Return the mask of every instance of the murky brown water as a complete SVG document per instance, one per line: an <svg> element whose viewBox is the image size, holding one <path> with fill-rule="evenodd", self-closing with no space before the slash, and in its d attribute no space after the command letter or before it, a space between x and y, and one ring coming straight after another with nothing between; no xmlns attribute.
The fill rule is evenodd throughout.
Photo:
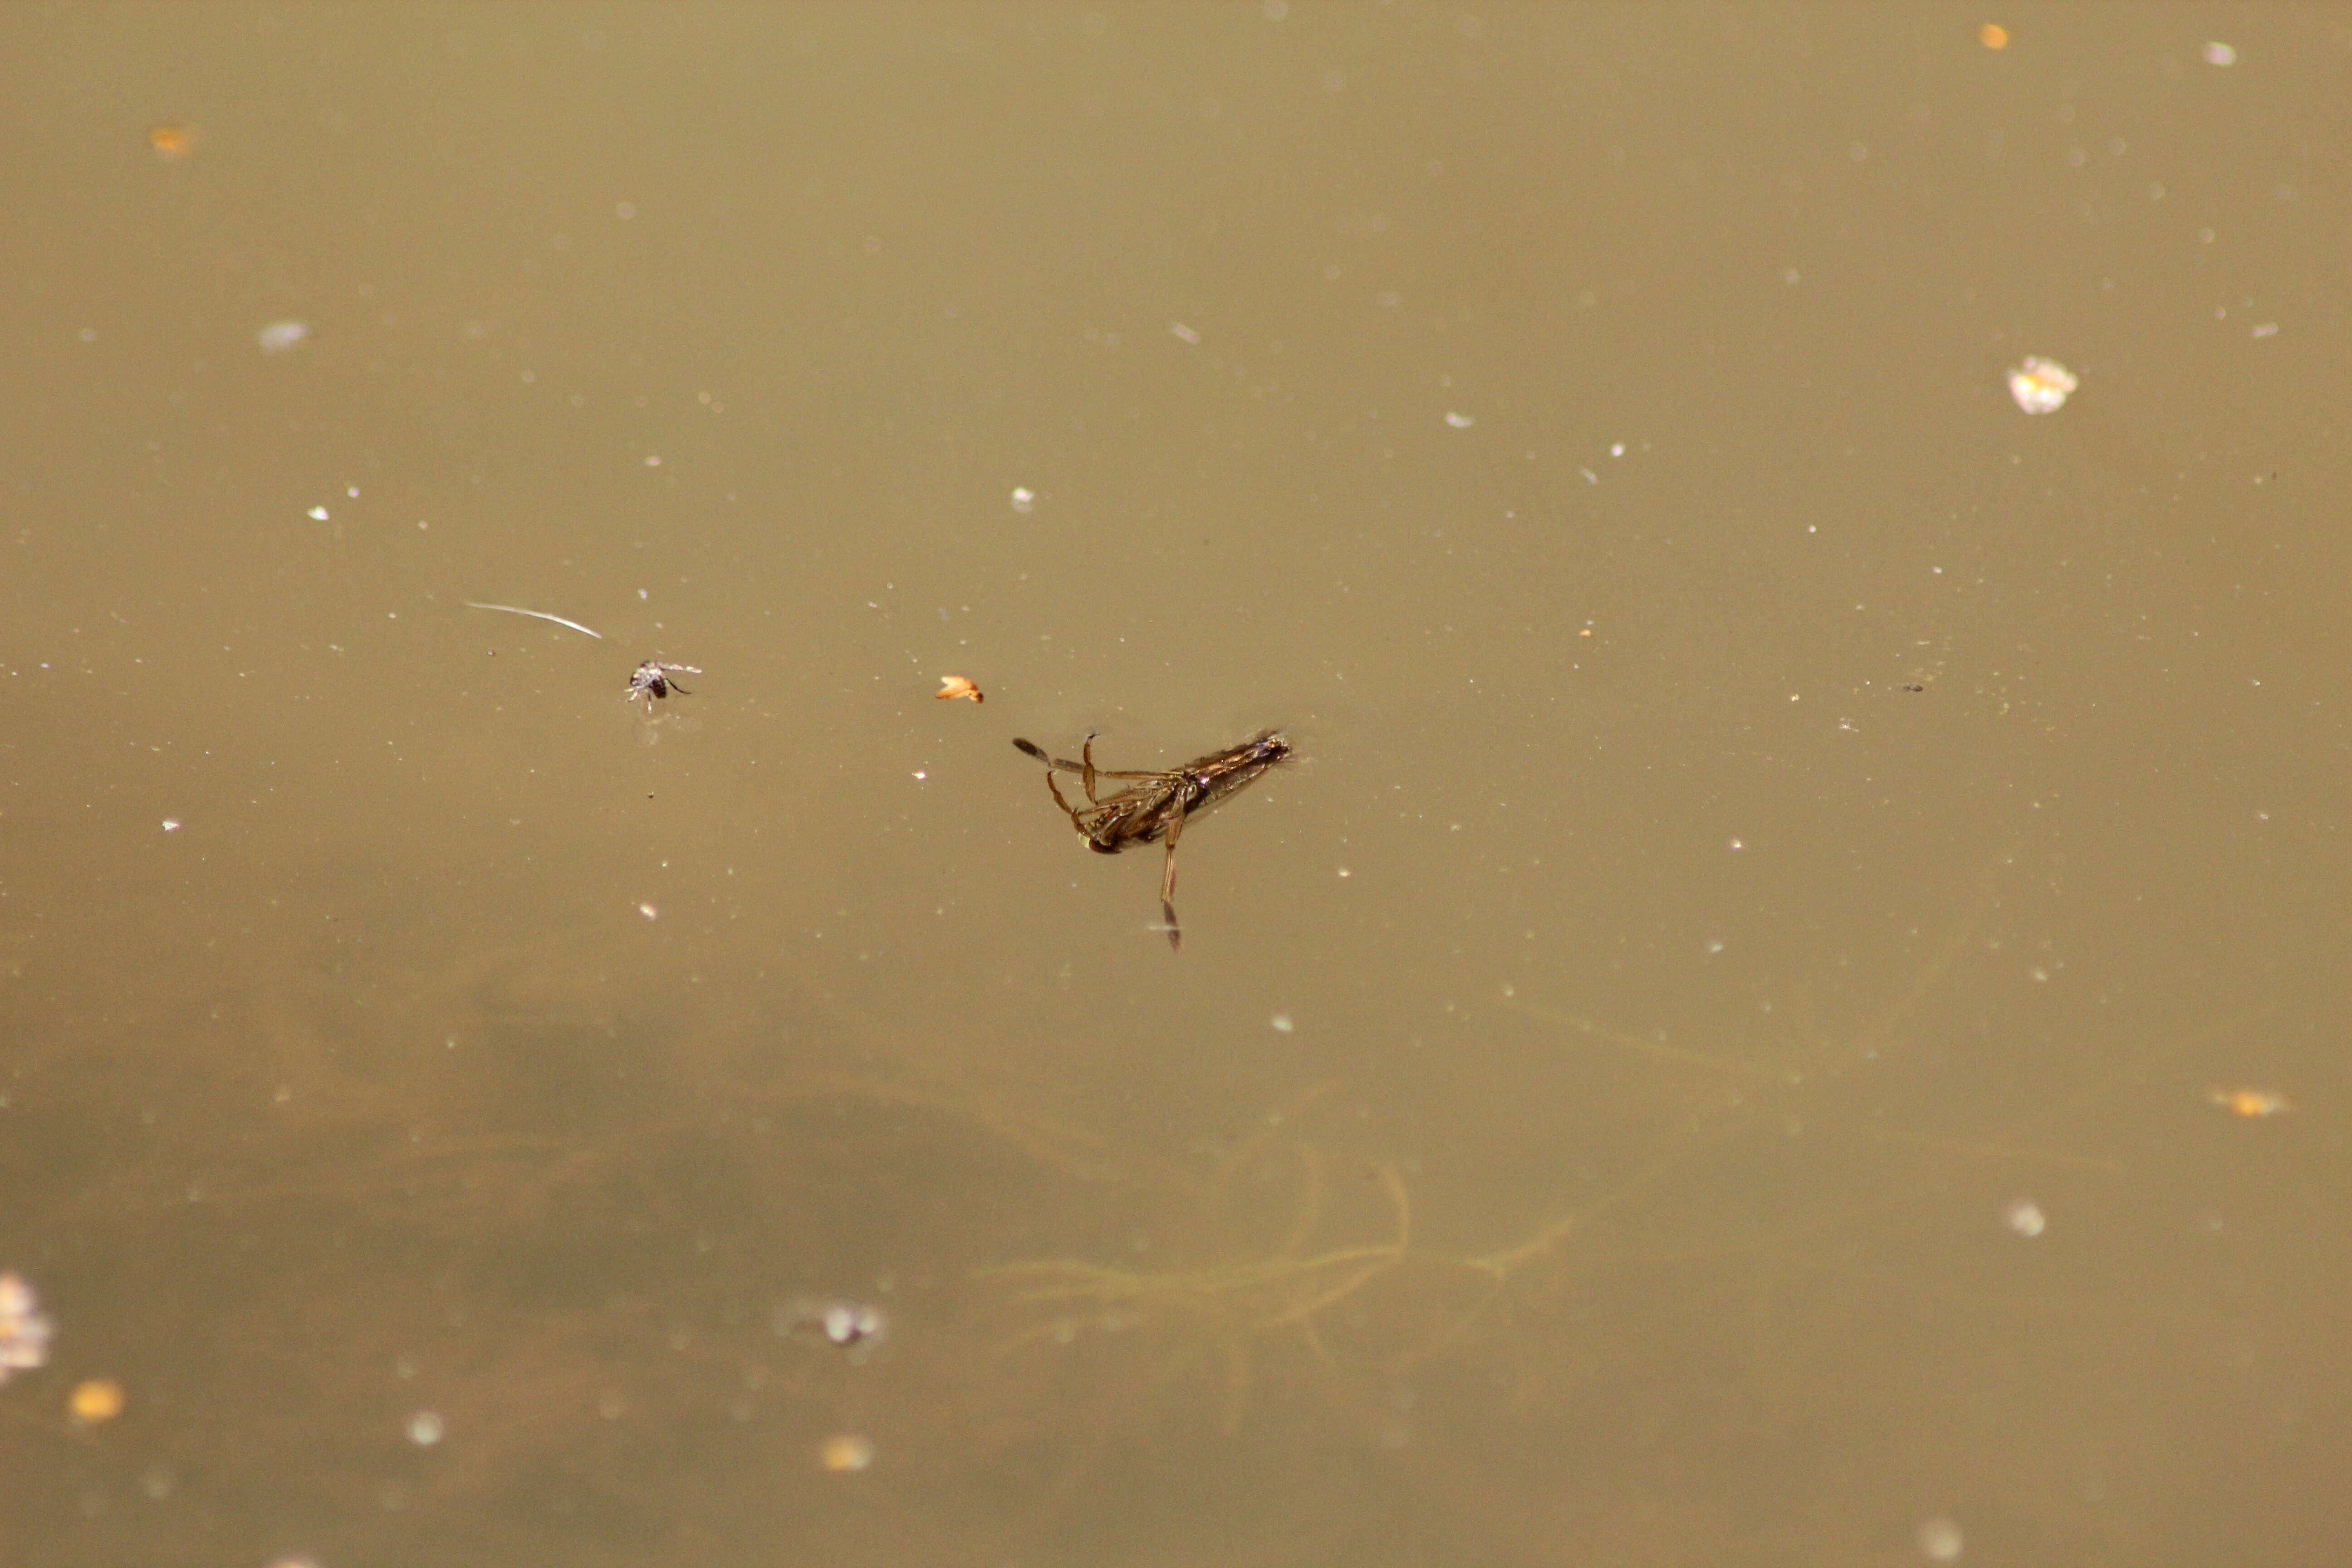
<svg viewBox="0 0 2352 1568"><path fill-rule="evenodd" d="M56 1321L49 1363L0 1387L0 1539L16 1563L2320 1563L2347 1552L2346 1004L2344 245L2351 23L2326 8L1597 9L1279 4L1223 7L11 8L6 95L7 733L0 742L0 1252ZM1181 957L1155 931L1159 852L1090 857L1011 739L1161 768L1276 724L1302 757L1184 833ZM2029 353L2074 367L2073 402L2032 418L2003 383ZM645 658L698 667L656 719L623 698ZM78 1424L71 1390L115 1379L122 1414Z"/></svg>

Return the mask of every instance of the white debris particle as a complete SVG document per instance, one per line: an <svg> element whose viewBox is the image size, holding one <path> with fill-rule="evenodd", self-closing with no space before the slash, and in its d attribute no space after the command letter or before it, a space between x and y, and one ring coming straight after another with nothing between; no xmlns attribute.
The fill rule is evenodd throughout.
<svg viewBox="0 0 2352 1568"><path fill-rule="evenodd" d="M2019 1198L2009 1204L2004 1210L2004 1222L2009 1229L2020 1237L2029 1238L2040 1237L2046 1228L2046 1216L2036 1202L2029 1198Z"/></svg>
<svg viewBox="0 0 2352 1568"><path fill-rule="evenodd" d="M2079 384L2078 378L2061 363L2040 356L2029 356L2007 374L2010 389L2020 408L2030 415L2052 413L2062 407Z"/></svg>
<svg viewBox="0 0 2352 1568"><path fill-rule="evenodd" d="M1201 342L1201 336L1197 331L1181 322L1171 322L1171 334L1187 344L1196 345Z"/></svg>
<svg viewBox="0 0 2352 1568"><path fill-rule="evenodd" d="M312 331L308 322L288 320L268 323L258 330L257 336L260 351L266 353L278 353L290 351L304 342Z"/></svg>
<svg viewBox="0 0 2352 1568"><path fill-rule="evenodd" d="M1035 492L1025 487L1015 487L1011 493L1011 501L1013 508L1017 513L1027 514L1033 510L1036 498Z"/></svg>
<svg viewBox="0 0 2352 1568"><path fill-rule="evenodd" d="M178 819L173 818L166 818L162 821L162 827L164 832L170 833L178 831L182 825Z"/></svg>
<svg viewBox="0 0 2352 1568"><path fill-rule="evenodd" d="M322 521L329 521L330 513L327 508L321 505L310 508L307 514L311 520Z"/></svg>
<svg viewBox="0 0 2352 1568"><path fill-rule="evenodd" d="M0 1383L5 1383L16 1372L38 1368L46 1363L53 1327L49 1319L39 1310L38 1298L21 1275L12 1271L0 1274Z"/></svg>
<svg viewBox="0 0 2352 1568"><path fill-rule="evenodd" d="M420 1447L430 1447L438 1443L444 1436L445 1428L442 1417L436 1412L422 1411L413 1415L406 1426L406 1434L411 1442Z"/></svg>
<svg viewBox="0 0 2352 1568"><path fill-rule="evenodd" d="M2207 63L2213 66L2225 68L2236 64L2237 52L2231 45L2217 41L2210 41L2203 46L2202 57Z"/></svg>
<svg viewBox="0 0 2352 1568"><path fill-rule="evenodd" d="M1292 1016L1286 1012L1278 1012L1272 1015L1269 1021L1271 1026L1276 1031L1287 1034L1294 1031L1295 1026Z"/></svg>
<svg viewBox="0 0 2352 1568"><path fill-rule="evenodd" d="M646 921L657 920L658 912L656 906L650 902L641 902L638 908L638 911Z"/></svg>
<svg viewBox="0 0 2352 1568"><path fill-rule="evenodd" d="M1466 429L1472 427L1475 422L1475 416L1456 412L1448 412L1444 417L1446 424L1454 429Z"/></svg>
<svg viewBox="0 0 2352 1568"><path fill-rule="evenodd" d="M1963 1540L1959 1527L1948 1519L1938 1517L1923 1522L1916 1534L1921 1553L1934 1563L1949 1563L1958 1561L1962 1554Z"/></svg>
<svg viewBox="0 0 2352 1568"><path fill-rule="evenodd" d="M2251 330L2251 336L2256 339L2267 338L2275 335L2279 330L2278 324L2274 322L2256 324Z"/></svg>
<svg viewBox="0 0 2352 1568"><path fill-rule="evenodd" d="M822 1326L825 1338L834 1344L845 1345L881 1339L887 1331L887 1320L879 1309L864 1303L843 1300L829 1304L823 1312Z"/></svg>

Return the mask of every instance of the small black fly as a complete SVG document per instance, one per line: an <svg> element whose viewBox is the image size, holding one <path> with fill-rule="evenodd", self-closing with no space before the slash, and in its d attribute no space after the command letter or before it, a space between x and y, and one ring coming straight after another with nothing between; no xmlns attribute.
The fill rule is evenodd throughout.
<svg viewBox="0 0 2352 1568"><path fill-rule="evenodd" d="M653 710L655 703L673 694L691 694L689 690L669 678L676 673L703 673L698 667L648 659L640 665L630 679L627 699L632 703L644 699L649 712Z"/></svg>

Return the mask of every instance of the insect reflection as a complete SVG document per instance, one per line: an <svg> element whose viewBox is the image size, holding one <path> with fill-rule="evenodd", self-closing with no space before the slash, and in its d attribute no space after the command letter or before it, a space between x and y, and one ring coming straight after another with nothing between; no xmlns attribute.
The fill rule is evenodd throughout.
<svg viewBox="0 0 2352 1568"><path fill-rule="evenodd" d="M1096 852L1112 855L1136 844L1164 840L1166 847L1161 894L1164 924L1172 950L1181 951L1181 932L1172 903L1177 842L1188 816L1206 811L1291 755L1290 744L1280 733L1269 730L1238 744L1196 759L1179 769L1163 772L1097 770L1091 758L1092 733L1087 736L1078 763L1054 757L1028 740L1015 738L1016 748L1046 764L1048 787L1055 800ZM1064 796L1054 775L1058 771L1080 774L1089 804L1082 808L1072 806ZM1107 797L1097 793L1097 779L1136 781Z"/></svg>

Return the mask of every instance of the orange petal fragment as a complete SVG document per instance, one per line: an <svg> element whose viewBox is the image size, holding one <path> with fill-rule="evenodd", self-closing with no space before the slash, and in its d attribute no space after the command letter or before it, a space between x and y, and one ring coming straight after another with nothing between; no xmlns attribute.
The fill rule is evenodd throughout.
<svg viewBox="0 0 2352 1568"><path fill-rule="evenodd" d="M865 1470L873 1462L875 1448L871 1440L862 1435L844 1433L828 1436L819 1447L819 1460L823 1468L832 1473L854 1473Z"/></svg>
<svg viewBox="0 0 2352 1568"><path fill-rule="evenodd" d="M125 1394L121 1384L110 1379L90 1379L79 1384L72 1390L68 1401L70 1412L77 1420L86 1424L96 1424L110 1420L121 1413L125 1404Z"/></svg>
<svg viewBox="0 0 2352 1568"><path fill-rule="evenodd" d="M937 700L964 699L977 703L984 702L984 695L973 681L960 676L941 677L941 689L934 695Z"/></svg>

